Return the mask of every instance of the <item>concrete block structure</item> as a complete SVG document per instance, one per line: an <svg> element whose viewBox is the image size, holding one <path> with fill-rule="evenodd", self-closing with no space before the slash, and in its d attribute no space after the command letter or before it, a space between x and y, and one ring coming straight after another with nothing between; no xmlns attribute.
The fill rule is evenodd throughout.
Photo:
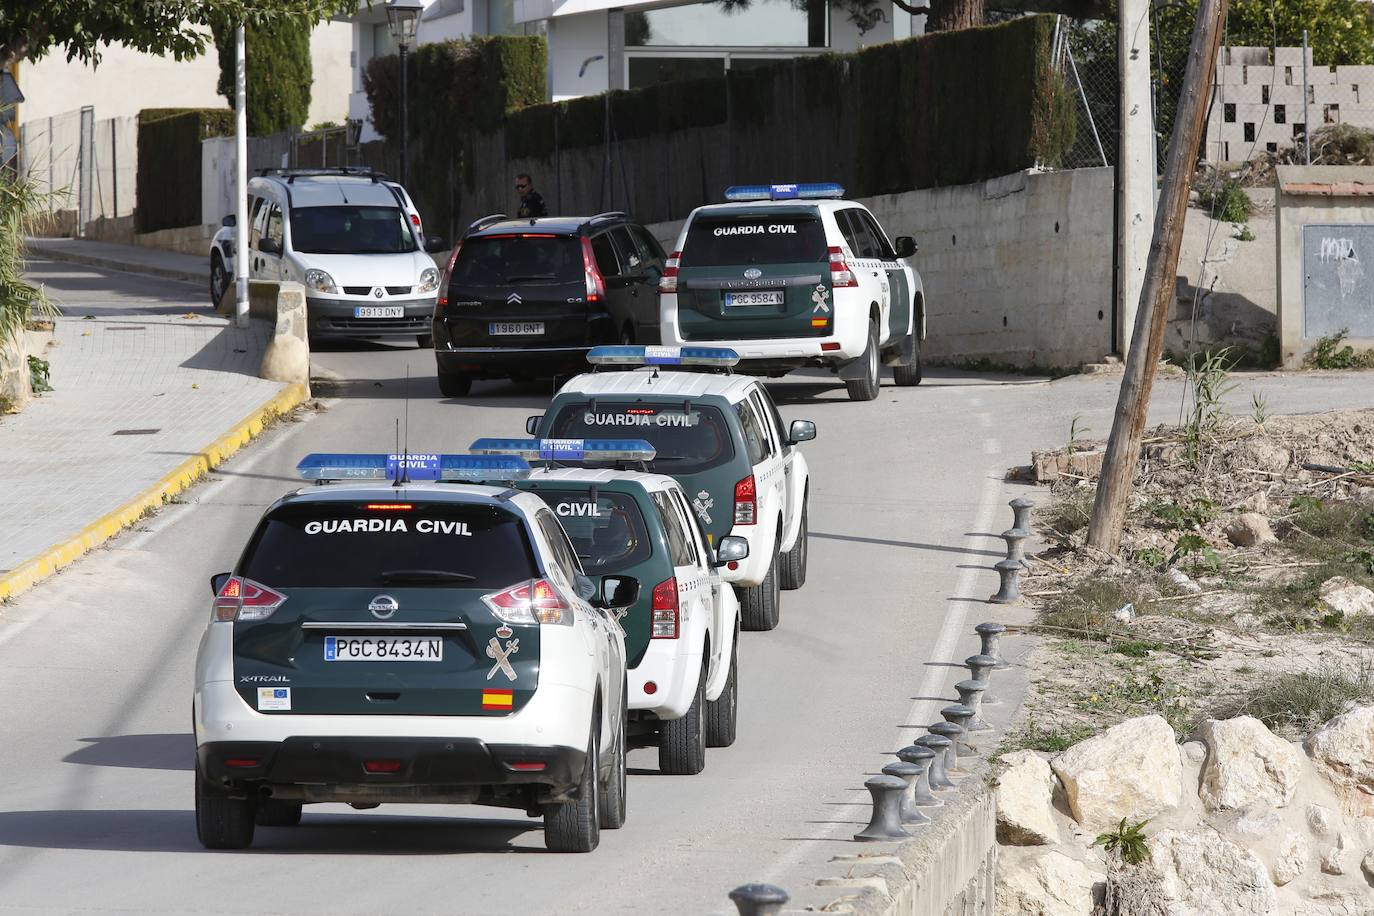
<svg viewBox="0 0 1374 916"><path fill-rule="evenodd" d="M1347 123L1374 130L1374 66L1315 66L1310 47L1306 54L1307 102L1304 110L1304 50L1299 47L1223 47L1219 53L1216 100L1208 117L1205 157L1215 163L1239 163L1265 151L1274 152L1302 141L1304 134L1330 124Z"/></svg>

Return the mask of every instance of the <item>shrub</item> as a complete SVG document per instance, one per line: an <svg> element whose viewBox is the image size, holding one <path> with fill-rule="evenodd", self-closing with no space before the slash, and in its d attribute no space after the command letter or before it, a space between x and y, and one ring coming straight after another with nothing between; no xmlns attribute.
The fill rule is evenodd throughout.
<svg viewBox="0 0 1374 916"><path fill-rule="evenodd" d="M1216 718L1227 718L1239 715L1252 715L1277 733L1292 737L1304 736L1346 710L1348 704L1374 702L1374 672L1366 665L1353 672L1329 671L1282 674L1266 680L1254 688L1232 707L1217 713Z"/></svg>
<svg viewBox="0 0 1374 916"><path fill-rule="evenodd" d="M1228 177L1218 185L1213 182L1205 183L1198 188L1198 203L1213 219L1234 223L1244 223L1252 211L1252 203L1244 189L1236 179Z"/></svg>
<svg viewBox="0 0 1374 916"><path fill-rule="evenodd" d="M1321 337L1303 360L1309 368L1326 369L1374 368L1374 351L1357 351L1350 345L1341 345L1348 334L1348 329L1343 329L1335 334Z"/></svg>
<svg viewBox="0 0 1374 916"><path fill-rule="evenodd" d="M234 113L226 109L144 109L139 115L137 156L136 229L139 233L201 224L201 141L207 138L232 134Z"/></svg>
<svg viewBox="0 0 1374 916"><path fill-rule="evenodd" d="M247 128L250 135L265 136L303 125L308 115L313 75L310 47L311 24L307 18L286 16L261 27L248 27L245 34L247 107L246 112ZM235 79L235 30L229 26L216 26L213 30L220 71L216 89L232 108L236 102Z"/></svg>

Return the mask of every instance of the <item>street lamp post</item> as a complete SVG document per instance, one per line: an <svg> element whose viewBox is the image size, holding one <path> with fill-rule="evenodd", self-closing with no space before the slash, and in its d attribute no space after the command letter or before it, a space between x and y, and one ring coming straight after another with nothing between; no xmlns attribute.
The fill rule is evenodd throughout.
<svg viewBox="0 0 1374 916"><path fill-rule="evenodd" d="M419 15L423 9L422 0L386 0L386 12L390 34L398 42L399 53L401 96L401 184L408 187L408 86L407 59L409 48L415 37Z"/></svg>

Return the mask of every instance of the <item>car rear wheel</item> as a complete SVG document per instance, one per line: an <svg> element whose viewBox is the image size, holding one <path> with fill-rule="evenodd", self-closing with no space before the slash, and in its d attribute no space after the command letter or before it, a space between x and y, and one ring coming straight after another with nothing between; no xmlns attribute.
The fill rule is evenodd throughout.
<svg viewBox="0 0 1374 916"><path fill-rule="evenodd" d="M441 393L446 397L465 397L470 393L472 381L471 376L461 373L447 373L440 371L437 377Z"/></svg>
<svg viewBox="0 0 1374 916"><path fill-rule="evenodd" d="M913 356L910 364L906 366L900 366L894 367L894 382L899 387L909 387L919 385L923 378L923 369L921 360L920 339L916 337L913 341Z"/></svg>
<svg viewBox="0 0 1374 916"><path fill-rule="evenodd" d="M212 308L217 308L228 286L228 274L220 254L217 250L212 256L210 279L210 295Z"/></svg>
<svg viewBox="0 0 1374 916"><path fill-rule="evenodd" d="M626 818L626 807L627 759L626 755L627 687L622 692L622 705L619 730L615 745L612 772L603 791L603 796L600 802L600 825L602 829L619 829L624 825Z"/></svg>
<svg viewBox="0 0 1374 916"><path fill-rule="evenodd" d="M807 502L803 501L798 533L792 548L782 555L782 575L781 588L785 590L795 590L800 588L806 583L808 558L808 515Z"/></svg>
<svg viewBox="0 0 1374 916"><path fill-rule="evenodd" d="M255 806L249 798L231 798L228 793L206 781L197 765L195 772L195 811L197 838L206 849L243 849L251 845L255 827Z"/></svg>
<svg viewBox="0 0 1374 916"><path fill-rule="evenodd" d="M301 821L303 804L273 799L264 799L259 804L256 815L256 824L260 826L281 827L297 826Z"/></svg>
<svg viewBox="0 0 1374 916"><path fill-rule="evenodd" d="M691 705L685 715L680 718L663 722L659 734L659 767L661 772L671 775L696 775L705 768L706 736L705 701L705 685L708 669L704 661Z"/></svg>
<svg viewBox="0 0 1374 916"><path fill-rule="evenodd" d="M762 631L774 629L778 625L780 618L780 603L779 558L775 553L764 581L757 586L747 587L739 590L740 617L744 629L752 631Z"/></svg>
<svg viewBox="0 0 1374 916"><path fill-rule="evenodd" d="M417 336L417 344L420 349L433 349L433 334L421 334Z"/></svg>
<svg viewBox="0 0 1374 916"><path fill-rule="evenodd" d="M591 735L582 776L579 782L577 798L573 801L545 805L545 847L554 852L591 852L598 846L600 834L599 750L599 734L594 724Z"/></svg>
<svg viewBox="0 0 1374 916"><path fill-rule="evenodd" d="M718 699L707 703L707 747L729 747L735 742L737 732L738 690L738 640L736 636L732 647L730 665L725 687Z"/></svg>
<svg viewBox="0 0 1374 916"><path fill-rule="evenodd" d="M869 401L877 398L880 384L881 362L879 358L879 337L877 325L870 321L867 347L861 359L865 362L865 372L862 378L844 381L850 401Z"/></svg>

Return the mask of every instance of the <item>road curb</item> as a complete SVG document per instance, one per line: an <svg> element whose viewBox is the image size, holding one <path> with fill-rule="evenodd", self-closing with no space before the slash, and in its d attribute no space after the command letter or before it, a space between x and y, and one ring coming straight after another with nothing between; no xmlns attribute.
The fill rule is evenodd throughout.
<svg viewBox="0 0 1374 916"><path fill-rule="evenodd" d="M42 240L26 240L26 248L30 254L46 258L100 268L192 283L208 283L208 267L204 273L125 261L73 250L61 245L45 245Z"/></svg>
<svg viewBox="0 0 1374 916"><path fill-rule="evenodd" d="M128 502L97 520L66 541L53 546L0 577L0 600L11 598L72 563L85 553L99 546L139 520L145 512L162 507L172 497L183 491L259 435L270 421L308 400L309 392L307 385L294 383L288 385L217 439Z"/></svg>

